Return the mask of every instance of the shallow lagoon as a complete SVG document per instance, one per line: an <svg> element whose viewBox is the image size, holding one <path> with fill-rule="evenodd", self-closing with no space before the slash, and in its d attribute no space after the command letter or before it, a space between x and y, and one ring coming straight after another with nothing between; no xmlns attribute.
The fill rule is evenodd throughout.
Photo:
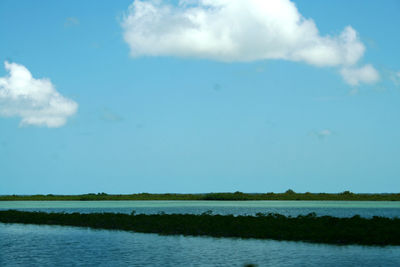
<svg viewBox="0 0 400 267"><path fill-rule="evenodd" d="M357 214L364 217L380 216L389 217L400 217L400 202L372 201L0 201L0 209L13 209L29 211L62 212L78 212L82 213L103 212L111 212L130 213L133 209L138 213L143 213L147 214L163 212L168 213L188 213L199 214L210 210L215 214L235 214L233 215L246 214L253 215L259 212L267 213L271 212L286 215L296 216L300 214L304 215L314 211L318 215L328 215L338 217L350 217Z"/></svg>
<svg viewBox="0 0 400 267"><path fill-rule="evenodd" d="M192 237L174 236L161 236L154 234L144 234L118 231L96 230L74 227L4 224L0 224L0 266L241 266L245 263L253 263L259 266L400 266L400 247L384 247L340 246L311 244L299 242L288 242L264 240L248 240L229 238Z"/></svg>
<svg viewBox="0 0 400 267"><path fill-rule="evenodd" d="M96 230L74 227L4 224L0 224L0 266L241 266L246 263L253 263L259 266L400 266L400 247L341 246L267 240L250 240L227 238L165 236L118 231ZM168 213L201 213L211 209L216 214L254 214L258 212L274 212L293 216L315 212L319 215L328 215L342 217L348 217L358 214L365 217L377 216L400 217L400 202L310 201L85 201L0 201L0 209L14 209L32 211L63 212L117 212L130 213L133 209L140 213L157 213L162 211Z"/></svg>

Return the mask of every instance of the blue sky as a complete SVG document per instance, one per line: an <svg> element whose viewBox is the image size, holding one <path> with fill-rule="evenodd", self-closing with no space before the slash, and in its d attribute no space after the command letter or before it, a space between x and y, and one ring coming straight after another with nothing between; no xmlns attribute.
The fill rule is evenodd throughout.
<svg viewBox="0 0 400 267"><path fill-rule="evenodd" d="M123 193L152 192L223 192L230 191L259 192L281 192L290 188L299 192L340 192L346 190L357 192L396 192L400 186L400 124L400 57L399 48L400 4L397 0L375 1L295 1L295 5L288 0L262 1L185 1L55 1L1 0L0 9L0 194L74 194L92 192Z"/></svg>

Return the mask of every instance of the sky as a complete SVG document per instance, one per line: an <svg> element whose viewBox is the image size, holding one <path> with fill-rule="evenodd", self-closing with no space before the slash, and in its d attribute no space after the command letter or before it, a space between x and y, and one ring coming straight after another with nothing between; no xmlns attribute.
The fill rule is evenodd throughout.
<svg viewBox="0 0 400 267"><path fill-rule="evenodd" d="M0 194L33 194L130 193L149 192L153 193L250 192L283 192L290 188L297 192L400 192L400 54L399 50L400 2L396 0L375 1L243 0L178 0L62 1L0 0Z"/></svg>

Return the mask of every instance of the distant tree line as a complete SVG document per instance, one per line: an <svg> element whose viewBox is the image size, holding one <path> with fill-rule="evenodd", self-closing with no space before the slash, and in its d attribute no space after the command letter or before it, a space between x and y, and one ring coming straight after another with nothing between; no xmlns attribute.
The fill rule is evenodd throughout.
<svg viewBox="0 0 400 267"><path fill-rule="evenodd" d="M188 214L166 214L162 213L149 215L132 213L128 214L116 213L92 213L88 214L72 213L61 213L27 212L12 210L0 211L0 222L7 223L42 224L87 227L100 229L123 230L147 233L156 233L168 235L181 235L252 238L300 241L335 244L390 245L400 245L400 218L387 218L383 217L363 218L357 215L350 218L340 218L328 216L318 216L314 213L293 217L270 213L268 214L259 213L255 216L213 215L207 212L200 215Z"/></svg>
<svg viewBox="0 0 400 267"><path fill-rule="evenodd" d="M14 201L19 200L37 200L35 201L45 200L49 201L56 200L58 201L63 200L96 201L105 200L334 200L375 201L400 201L400 193L380 194L367 194L353 193L349 191L345 191L341 193L312 193L308 192L304 193L297 193L290 189L283 193L244 193L239 191L232 193L215 193L193 194L173 194L175 193L159 194L142 193L134 194L121 194L93 193L78 195L55 195L51 194L45 195L10 195L0 196L0 201L5 201L10 200Z"/></svg>
<svg viewBox="0 0 400 267"><path fill-rule="evenodd" d="M80 195L55 195L51 194L45 195L12 195L0 196L0 201L13 200L81 200L85 201L96 200L347 200L370 201L400 201L400 193L392 194L361 194L353 193L349 191L345 191L341 193L312 193L308 192L304 193L297 193L290 189L283 193L243 193L238 191L233 193L216 193L194 194L154 194L146 193L132 194L118 195L102 193L92 193Z"/></svg>

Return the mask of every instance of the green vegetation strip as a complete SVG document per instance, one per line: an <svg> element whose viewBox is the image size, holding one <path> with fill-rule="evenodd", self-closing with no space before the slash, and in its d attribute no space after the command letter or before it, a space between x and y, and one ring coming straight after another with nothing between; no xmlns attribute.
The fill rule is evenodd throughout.
<svg viewBox="0 0 400 267"><path fill-rule="evenodd" d="M146 233L157 233L167 235L179 235L250 238L283 240L302 241L319 243L342 244L383 245L400 245L400 218L387 218L383 217L363 218L358 215L350 218L339 218L328 216L319 217L312 213L305 216L289 217L278 214L259 214L252 216L212 215L206 212L200 215L188 214L157 214L147 215L143 214L99 213L84 214L76 213L61 213L27 212L12 210L0 211L0 222L9 223L60 225L86 227L101 229L124 230Z"/></svg>
<svg viewBox="0 0 400 267"><path fill-rule="evenodd" d="M400 193L382 194L358 194L347 191L340 193L297 193L290 189L283 193L244 193L240 192L228 193L216 193L194 194L151 194L147 193L131 194L120 194L92 193L80 195L55 195L51 194L45 195L12 195L0 196L0 201L43 201L41 200L48 201L90 201L113 200L327 200L362 201L400 201Z"/></svg>

